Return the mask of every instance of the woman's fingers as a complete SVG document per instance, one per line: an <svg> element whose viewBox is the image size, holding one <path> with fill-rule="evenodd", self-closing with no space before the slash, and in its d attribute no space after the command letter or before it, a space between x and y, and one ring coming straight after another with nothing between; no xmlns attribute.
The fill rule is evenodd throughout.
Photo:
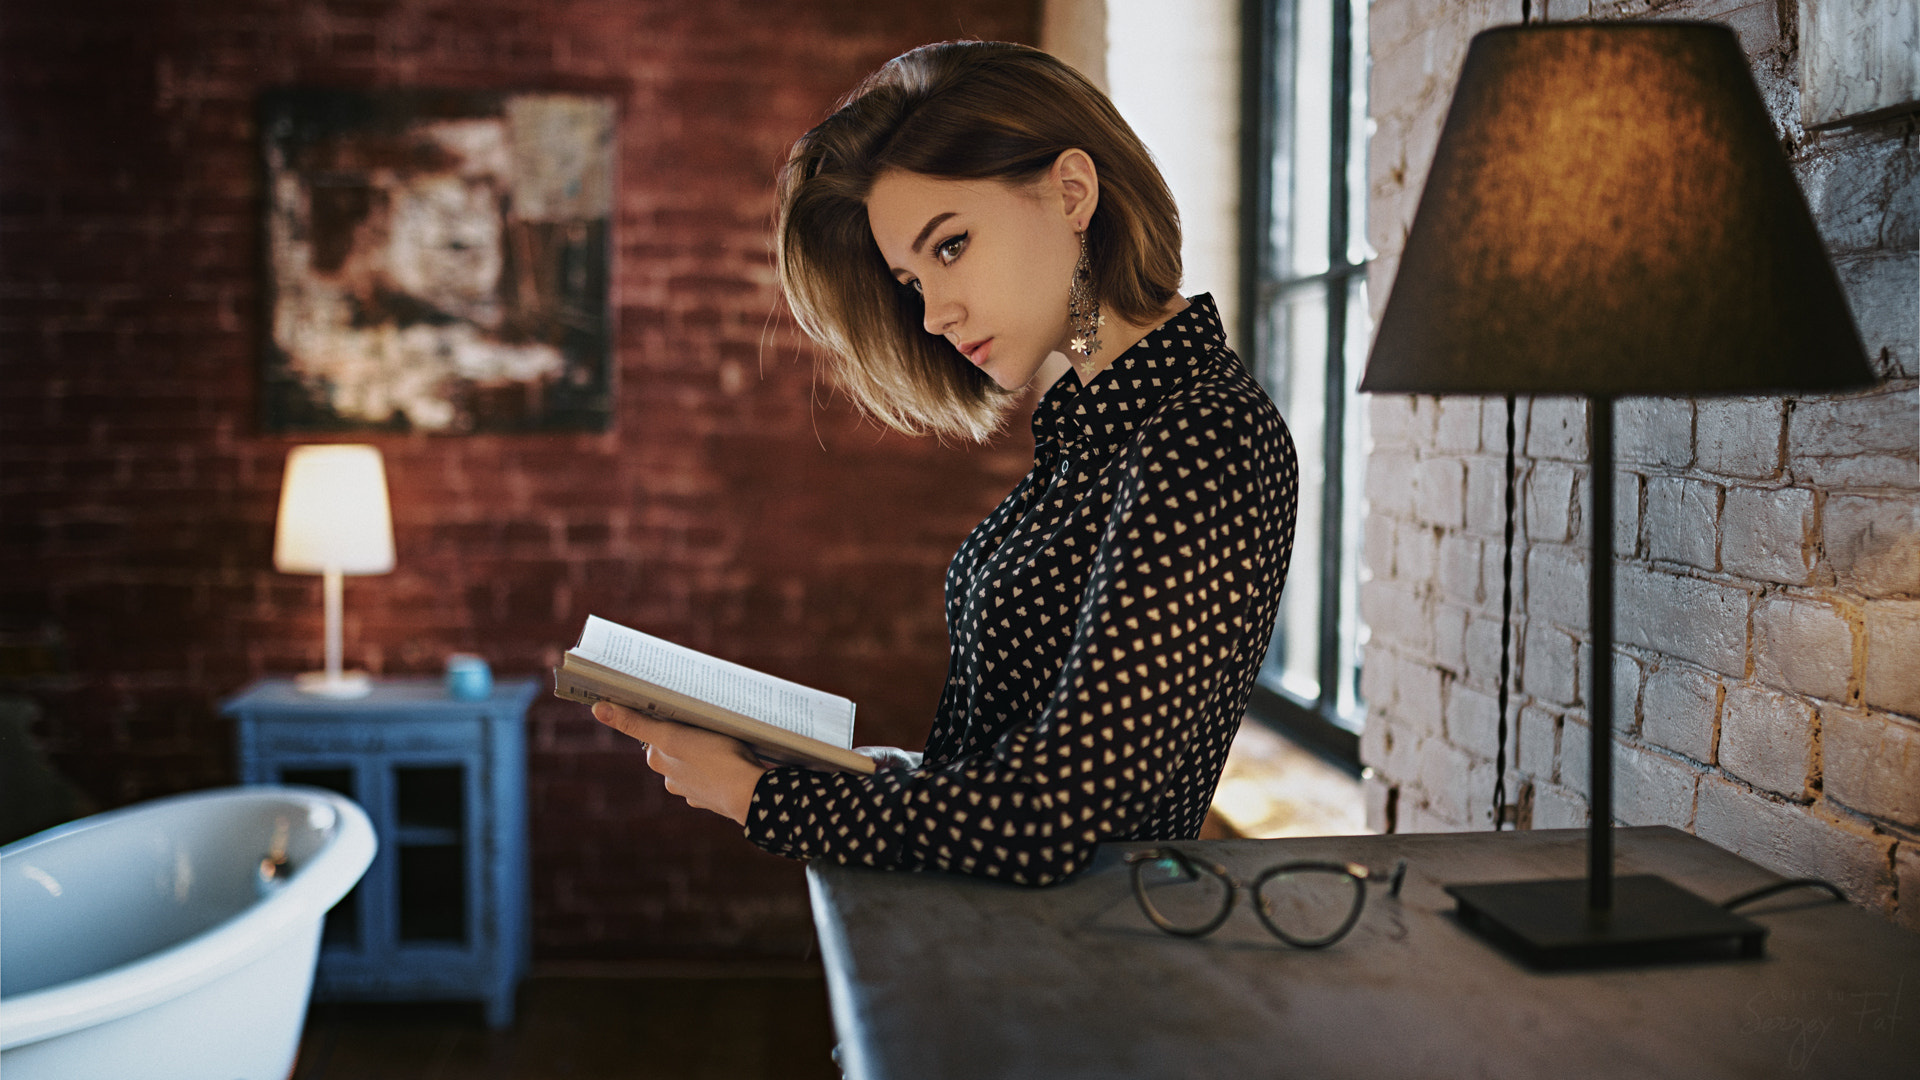
<svg viewBox="0 0 1920 1080"><path fill-rule="evenodd" d="M648 746L654 745L664 738L671 740L673 729L684 729L684 726L653 718L634 710L609 702L604 701L593 705L592 712L596 720Z"/></svg>
<svg viewBox="0 0 1920 1080"><path fill-rule="evenodd" d="M645 745L647 766L664 778L666 790L697 808L711 810L744 825L754 786L765 769L745 742L697 727L657 719L607 701L594 704L592 712L596 720Z"/></svg>

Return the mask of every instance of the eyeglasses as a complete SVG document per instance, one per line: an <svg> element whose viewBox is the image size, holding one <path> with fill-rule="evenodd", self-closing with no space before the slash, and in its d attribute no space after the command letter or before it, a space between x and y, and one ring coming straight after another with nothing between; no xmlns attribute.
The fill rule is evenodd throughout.
<svg viewBox="0 0 1920 1080"><path fill-rule="evenodd" d="M1143 913L1163 932L1184 937L1200 937L1212 932L1227 920L1237 891L1248 890L1256 913L1267 930L1287 944L1302 948L1323 948L1341 939L1356 925L1365 902L1366 885L1382 876L1360 864L1322 861L1299 861L1280 864L1261 871L1250 884L1242 882L1223 866L1168 846L1129 852L1124 861L1131 867L1132 889ZM1393 870L1388 881L1390 895L1398 897L1408 864L1403 859Z"/></svg>

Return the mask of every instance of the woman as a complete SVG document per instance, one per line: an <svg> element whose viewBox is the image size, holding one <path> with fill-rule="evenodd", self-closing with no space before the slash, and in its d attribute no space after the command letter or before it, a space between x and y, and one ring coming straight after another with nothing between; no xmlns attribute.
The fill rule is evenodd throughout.
<svg viewBox="0 0 1920 1080"><path fill-rule="evenodd" d="M937 868L1032 884L1053 883L1086 865L1099 841L1197 836L1271 632L1291 547L1297 475L1291 440L1271 403L1228 350L1210 298L1181 299L1178 212L1149 154L1104 96L1073 70L1031 47L963 41L921 47L886 64L794 147L779 183L779 268L787 299L803 327L824 347L833 378L870 414L902 431L985 439L1023 391L1037 389L1034 469L962 545L946 576L951 671L923 755L877 747L875 776L767 767L735 740L600 704L597 718L644 742L669 791L740 822L753 842L782 855L899 868Z"/></svg>

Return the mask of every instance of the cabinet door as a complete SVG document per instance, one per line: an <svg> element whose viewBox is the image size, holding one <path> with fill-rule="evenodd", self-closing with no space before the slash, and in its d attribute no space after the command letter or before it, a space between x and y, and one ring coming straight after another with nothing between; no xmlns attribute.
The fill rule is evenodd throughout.
<svg viewBox="0 0 1920 1080"><path fill-rule="evenodd" d="M378 770L369 767L365 761L356 758L336 759L318 757L310 758L271 760L262 763L266 782L319 787L339 793L363 806L379 834L381 789ZM378 913L386 908L380 899L389 889L378 857L360 880L325 917L322 941L323 952L362 953L378 940Z"/></svg>
<svg viewBox="0 0 1920 1080"><path fill-rule="evenodd" d="M468 950L475 944L478 913L481 831L475 762L413 759L391 761L388 769L392 784L395 939L396 947L440 946Z"/></svg>

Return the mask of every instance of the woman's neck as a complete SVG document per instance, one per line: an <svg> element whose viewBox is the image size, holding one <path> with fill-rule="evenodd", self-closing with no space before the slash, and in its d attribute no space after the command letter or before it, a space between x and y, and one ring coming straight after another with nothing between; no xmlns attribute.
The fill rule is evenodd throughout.
<svg viewBox="0 0 1920 1080"><path fill-rule="evenodd" d="M1071 370L1084 385L1090 382L1135 344L1185 309L1189 303L1184 297L1176 296L1156 317L1144 322L1109 319L1102 325L1102 347L1091 356L1083 358L1062 352L1050 353L1037 373L1035 386L1042 395L1061 377Z"/></svg>

